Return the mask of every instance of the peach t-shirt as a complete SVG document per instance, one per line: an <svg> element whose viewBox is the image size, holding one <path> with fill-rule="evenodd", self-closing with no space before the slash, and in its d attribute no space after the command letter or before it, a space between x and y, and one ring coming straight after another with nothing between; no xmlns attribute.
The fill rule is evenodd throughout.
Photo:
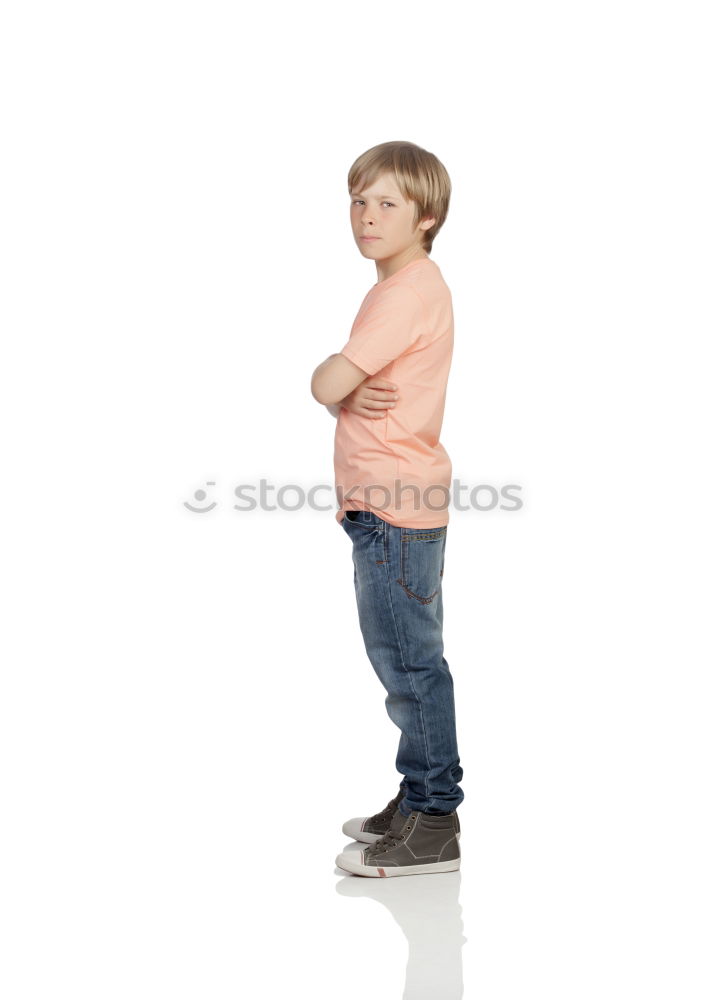
<svg viewBox="0 0 707 1000"><path fill-rule="evenodd" d="M356 415L342 407L337 420L334 449L335 485L338 508L335 517L340 523L347 509L370 510L394 526L415 528L436 527L448 524L451 481L451 460L439 439L442 424L447 384L453 350L453 311L450 291L437 264L428 257L417 258L371 288L363 300L347 342L340 352L370 375L376 374L396 384L399 397L394 407L383 410L385 417L373 419Z"/></svg>

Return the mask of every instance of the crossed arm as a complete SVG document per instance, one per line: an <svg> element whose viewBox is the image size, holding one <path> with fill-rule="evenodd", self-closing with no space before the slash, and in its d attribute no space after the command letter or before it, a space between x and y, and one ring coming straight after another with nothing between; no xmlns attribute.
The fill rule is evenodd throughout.
<svg viewBox="0 0 707 1000"><path fill-rule="evenodd" d="M328 408L339 403L369 376L367 372L356 365L342 354L338 353L331 355L314 370L311 381L311 390L315 399Z"/></svg>

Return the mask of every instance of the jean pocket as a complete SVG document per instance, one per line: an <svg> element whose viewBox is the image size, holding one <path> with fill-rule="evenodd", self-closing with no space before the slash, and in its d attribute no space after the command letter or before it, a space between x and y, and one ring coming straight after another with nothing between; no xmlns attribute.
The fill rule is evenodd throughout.
<svg viewBox="0 0 707 1000"><path fill-rule="evenodd" d="M372 511L350 510L345 510L342 522L351 525L355 525L363 528L366 530L379 530L380 524L380 519Z"/></svg>
<svg viewBox="0 0 707 1000"><path fill-rule="evenodd" d="M440 591L444 568L444 557L446 545L447 530L446 526L432 529L403 529L401 534L400 575L398 581L408 595L423 604L430 604Z"/></svg>

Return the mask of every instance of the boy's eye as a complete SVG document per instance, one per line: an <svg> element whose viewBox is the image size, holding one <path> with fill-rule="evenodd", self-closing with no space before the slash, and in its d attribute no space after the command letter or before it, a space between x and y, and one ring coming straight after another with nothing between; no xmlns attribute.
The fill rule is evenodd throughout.
<svg viewBox="0 0 707 1000"><path fill-rule="evenodd" d="M384 205L389 205L394 208L394 204L388 201L385 201L381 203ZM354 200L353 204L355 205L358 204L362 203L362 200Z"/></svg>

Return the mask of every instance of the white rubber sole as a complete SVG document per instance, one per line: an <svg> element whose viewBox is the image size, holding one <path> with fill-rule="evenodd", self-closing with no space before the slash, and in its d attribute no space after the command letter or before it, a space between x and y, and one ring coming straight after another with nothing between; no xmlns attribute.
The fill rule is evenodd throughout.
<svg viewBox="0 0 707 1000"><path fill-rule="evenodd" d="M367 877L391 877L420 874L431 874L458 871L460 867L461 858L453 859L448 861L428 864L384 867L386 866L373 866L363 864L363 851L348 851L337 855L336 864L341 870Z"/></svg>

